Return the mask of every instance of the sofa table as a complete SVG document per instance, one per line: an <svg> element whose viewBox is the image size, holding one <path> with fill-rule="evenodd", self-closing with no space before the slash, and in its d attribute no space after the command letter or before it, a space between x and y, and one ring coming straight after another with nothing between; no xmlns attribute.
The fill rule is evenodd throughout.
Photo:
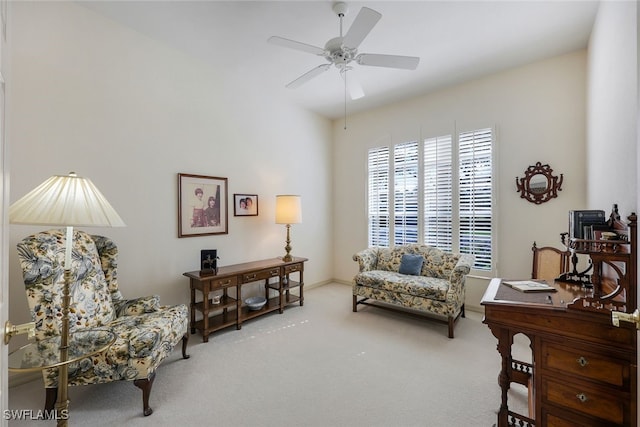
<svg viewBox="0 0 640 427"><path fill-rule="evenodd" d="M294 256L291 261L286 262L279 258L261 260L220 267L216 274L205 275L198 271L187 272L182 274L190 279L190 326L192 334L199 330L203 336L203 342L208 342L209 335L215 331L235 325L240 330L244 321L275 311L283 314L285 306L298 302L302 306L304 302L304 283L303 276L304 264L308 259ZM251 310L243 303L242 292L243 285L260 281L264 280L266 304L260 310ZM289 277L293 274L299 274L296 282ZM299 295L295 295L289 291L299 288ZM219 302L215 303L211 293L219 297ZM196 312L202 313L202 319L196 320ZM269 290L277 291L277 295L270 297ZM197 295L197 290L202 295Z"/></svg>

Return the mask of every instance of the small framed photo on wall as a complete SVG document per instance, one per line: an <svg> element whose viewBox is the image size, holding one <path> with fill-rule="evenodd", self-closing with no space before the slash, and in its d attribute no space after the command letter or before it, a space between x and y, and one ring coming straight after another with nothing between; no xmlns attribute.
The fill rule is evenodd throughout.
<svg viewBox="0 0 640 427"><path fill-rule="evenodd" d="M234 194L234 216L258 216L258 196L255 194Z"/></svg>
<svg viewBox="0 0 640 427"><path fill-rule="evenodd" d="M227 178L225 178L179 173L178 178L178 237L188 237L221 234L228 234Z"/></svg>

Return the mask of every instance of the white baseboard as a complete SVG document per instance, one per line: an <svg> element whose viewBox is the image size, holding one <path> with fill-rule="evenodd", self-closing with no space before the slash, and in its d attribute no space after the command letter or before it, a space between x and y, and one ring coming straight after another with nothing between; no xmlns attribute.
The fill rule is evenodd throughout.
<svg viewBox="0 0 640 427"><path fill-rule="evenodd" d="M9 388L19 386L35 380L42 379L42 375L41 371L33 371L35 372L15 373L9 373L8 384ZM44 398L44 386L43 388L43 400Z"/></svg>

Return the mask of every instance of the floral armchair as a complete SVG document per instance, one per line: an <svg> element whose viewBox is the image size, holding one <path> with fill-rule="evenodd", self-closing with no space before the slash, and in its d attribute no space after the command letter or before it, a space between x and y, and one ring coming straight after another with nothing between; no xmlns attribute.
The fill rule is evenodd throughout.
<svg viewBox="0 0 640 427"><path fill-rule="evenodd" d="M123 380L132 381L143 393L143 409L145 417L153 412L149 405L149 396L158 366L170 353L175 345L182 339L182 356L187 360L186 348L189 336L187 331L188 313L186 305L160 306L157 295L128 300L123 297L118 287L117 274L117 246L109 239L102 236L92 236L76 229L73 237L71 299L69 314L70 332L90 328L108 329L115 334L116 340L107 350L74 363L70 363L68 369L68 385L83 385ZM17 245L18 255L23 274L28 302L36 329L36 341L44 347L51 337L57 336L61 327L62 299L65 232L61 230L52 230L28 236ZM58 370L54 368L42 371L46 393L45 410L52 411L57 395Z"/></svg>

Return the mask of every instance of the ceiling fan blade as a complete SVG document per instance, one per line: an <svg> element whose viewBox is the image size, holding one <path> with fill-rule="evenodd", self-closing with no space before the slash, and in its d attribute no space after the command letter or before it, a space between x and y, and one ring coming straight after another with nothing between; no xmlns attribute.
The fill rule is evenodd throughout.
<svg viewBox="0 0 640 427"><path fill-rule="evenodd" d="M293 49L302 51L313 54L322 56L324 53L324 49L318 47L284 38L276 36L272 36L267 40L269 43Z"/></svg>
<svg viewBox="0 0 640 427"><path fill-rule="evenodd" d="M378 54L359 54L356 58L357 63L362 65L404 69L411 70L415 70L419 64L420 58L416 57L392 55Z"/></svg>
<svg viewBox="0 0 640 427"><path fill-rule="evenodd" d="M354 77L350 72L348 76L346 71L340 71L341 76L346 83L346 88L349 95L352 100L356 100L365 96L363 89L359 82Z"/></svg>
<svg viewBox="0 0 640 427"><path fill-rule="evenodd" d="M313 78L326 71L330 68L331 64L323 64L314 68L291 82L286 85L285 87L292 89L296 88L300 86Z"/></svg>
<svg viewBox="0 0 640 427"><path fill-rule="evenodd" d="M343 39L343 44L348 47L353 49L357 48L360 44L373 28L382 16L380 13L363 6Z"/></svg>

